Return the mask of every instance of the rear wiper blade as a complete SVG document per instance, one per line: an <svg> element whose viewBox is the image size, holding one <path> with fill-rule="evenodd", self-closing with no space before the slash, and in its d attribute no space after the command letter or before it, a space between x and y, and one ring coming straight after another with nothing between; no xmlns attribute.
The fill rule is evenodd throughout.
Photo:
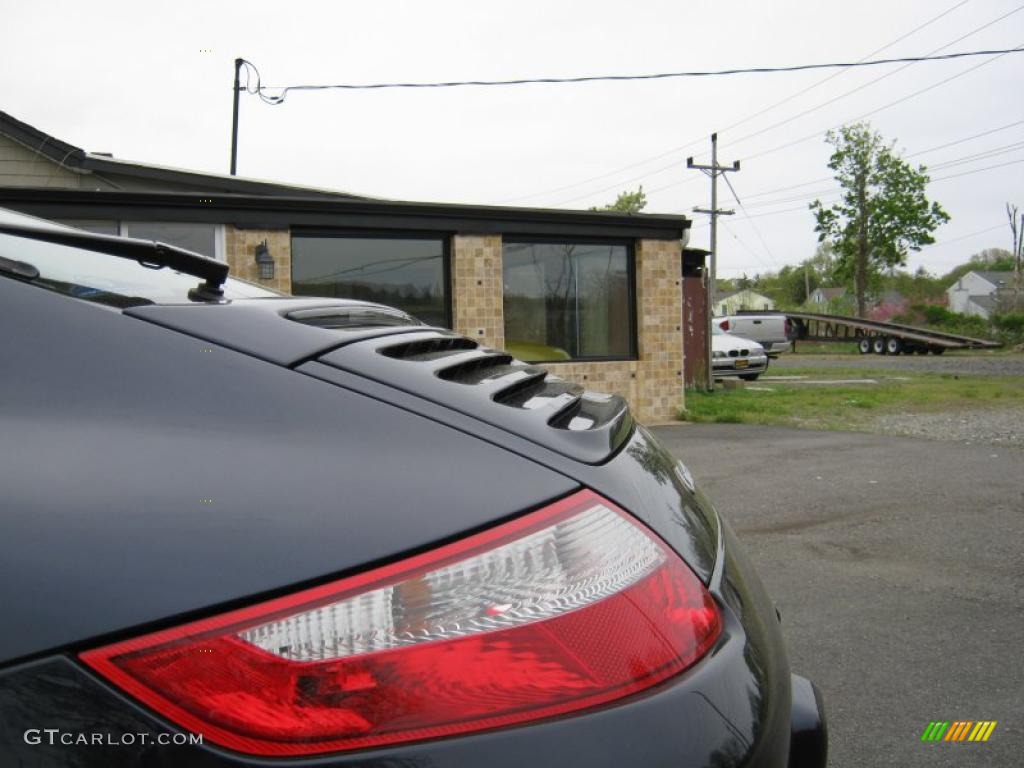
<svg viewBox="0 0 1024 768"><path fill-rule="evenodd" d="M219 301L223 299L223 286L228 276L229 268L227 264L197 253L175 246L160 242L73 230L62 230L0 223L0 233L84 249L133 260L146 267L167 267L179 272L201 278L204 282L189 291L188 296L193 301ZM15 270L30 267L38 275L38 270L26 263L5 259L0 264L0 269L15 275ZM21 276L35 279L22 272L18 272ZM23 265L19 267L2 266L9 265Z"/></svg>

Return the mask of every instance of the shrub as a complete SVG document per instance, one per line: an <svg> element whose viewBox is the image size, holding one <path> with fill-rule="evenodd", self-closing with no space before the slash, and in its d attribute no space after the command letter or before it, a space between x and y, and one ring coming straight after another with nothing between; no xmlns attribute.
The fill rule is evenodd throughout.
<svg viewBox="0 0 1024 768"><path fill-rule="evenodd" d="M993 318L993 325L997 329L999 340L1008 345L1020 344L1024 339L1024 312L1014 312L997 315Z"/></svg>
<svg viewBox="0 0 1024 768"><path fill-rule="evenodd" d="M1024 335L1024 312L1015 312L997 315L993 319L993 323L998 330L1018 335Z"/></svg>

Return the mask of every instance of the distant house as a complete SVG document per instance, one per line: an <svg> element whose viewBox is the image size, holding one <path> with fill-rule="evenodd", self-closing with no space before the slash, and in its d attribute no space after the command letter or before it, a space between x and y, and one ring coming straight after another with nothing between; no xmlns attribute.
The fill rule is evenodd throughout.
<svg viewBox="0 0 1024 768"><path fill-rule="evenodd" d="M745 310L772 310L776 307L774 301L768 297L748 289L741 289L716 295L713 310L716 315L721 316L732 314Z"/></svg>
<svg viewBox="0 0 1024 768"><path fill-rule="evenodd" d="M808 299L808 304L824 307L828 305L832 302L844 299L847 292L845 287L818 287L813 290Z"/></svg>
<svg viewBox="0 0 1024 768"><path fill-rule="evenodd" d="M950 311L990 319L998 304L999 293L1012 287L1013 273L1009 271L974 270L965 274L947 289L948 307Z"/></svg>

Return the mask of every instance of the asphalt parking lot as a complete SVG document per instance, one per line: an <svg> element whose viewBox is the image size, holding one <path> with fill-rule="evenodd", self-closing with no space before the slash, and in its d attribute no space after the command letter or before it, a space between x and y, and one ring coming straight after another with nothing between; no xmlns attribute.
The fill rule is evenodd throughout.
<svg viewBox="0 0 1024 768"><path fill-rule="evenodd" d="M811 677L824 692L830 728L832 766L1017 766L1024 751L1024 664L1021 653L1024 630L1024 450L845 432L822 432L733 424L690 424L653 428L661 440L686 464L742 539L781 610L793 670ZM919 738L930 720L995 720L999 722L988 743L922 743Z"/></svg>

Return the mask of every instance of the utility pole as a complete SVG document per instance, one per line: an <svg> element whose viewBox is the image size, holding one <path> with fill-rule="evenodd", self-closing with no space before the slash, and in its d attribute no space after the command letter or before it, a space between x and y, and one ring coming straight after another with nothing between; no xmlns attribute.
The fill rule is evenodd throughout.
<svg viewBox="0 0 1024 768"><path fill-rule="evenodd" d="M740 162L736 161L730 166L719 166L717 160L717 132L711 135L712 152L710 165L695 164L692 157L687 157L687 168L700 170L711 178L711 209L695 207L693 212L710 214L710 256L707 277L707 339L708 357L706 362L707 370L707 391L713 391L714 385L712 359L712 322L714 295L716 276L717 246L717 216L722 215L734 215L734 210L718 209L717 204L717 177L723 173L740 170Z"/></svg>
<svg viewBox="0 0 1024 768"><path fill-rule="evenodd" d="M235 70L233 92L233 114L231 144L230 175L235 176L237 167L237 150L240 88L240 70L245 60L237 57L234 62Z"/></svg>

